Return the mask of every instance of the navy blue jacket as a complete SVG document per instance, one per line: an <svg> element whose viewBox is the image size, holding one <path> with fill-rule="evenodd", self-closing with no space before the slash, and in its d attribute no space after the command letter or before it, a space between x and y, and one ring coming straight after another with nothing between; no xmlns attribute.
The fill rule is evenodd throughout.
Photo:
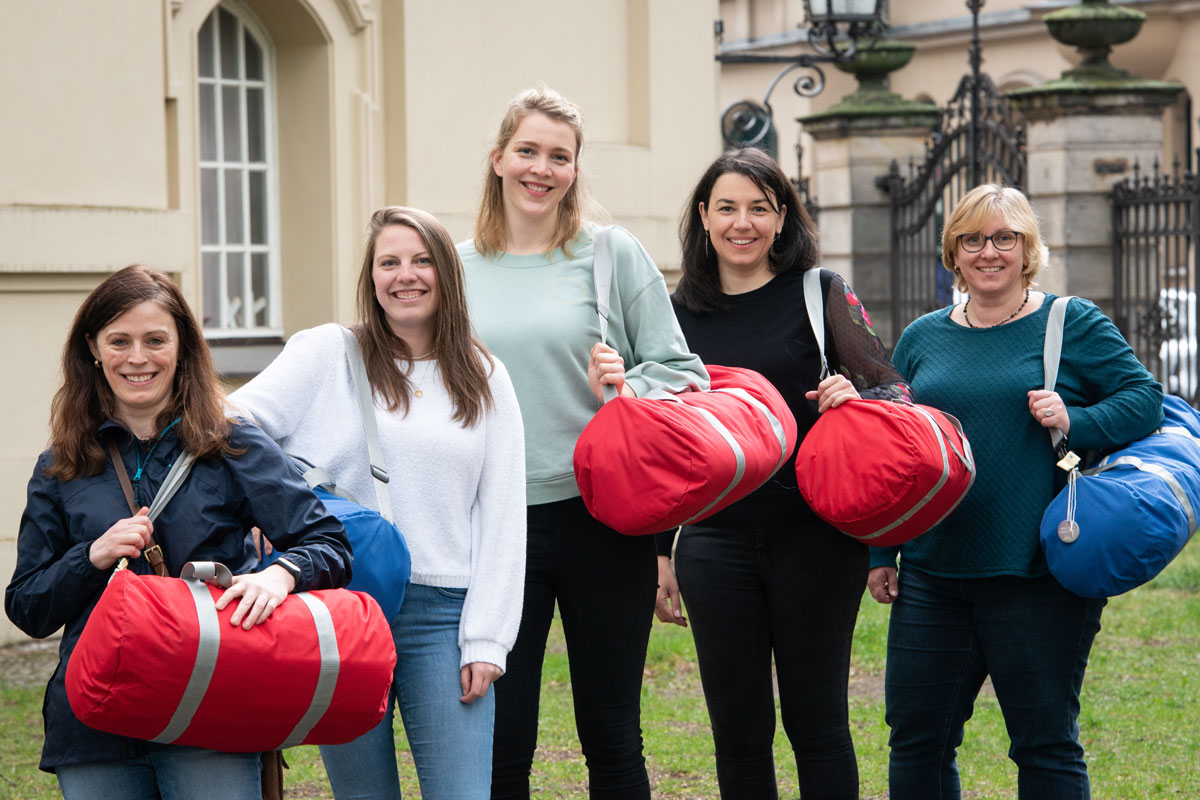
<svg viewBox="0 0 1200 800"><path fill-rule="evenodd" d="M56 766L128 759L164 746L101 732L81 724L69 707L65 687L66 664L86 622L105 587L112 570L97 569L88 559L89 546L117 521L131 515L111 461L102 473L65 482L45 474L54 457L49 449L40 455L28 486L27 504L20 522L15 571L5 594L5 609L10 619L28 635L41 639L63 628L59 663L48 685L43 706L45 737L40 768L52 772ZM170 575L179 575L186 561L221 561L236 574L253 572L259 563L248 531L256 524L280 551L286 551L302 572L297 590L343 587L350 579L352 557L342 524L328 513L275 442L252 423L234 424L230 442L244 454L196 461L188 477L154 523L154 537L164 550ZM174 430L167 431L154 448L135 487L141 503L148 505L183 448ZM148 458L144 447L122 426L110 420L101 425L97 433L102 443L115 436L131 479L136 473L139 460ZM129 563L137 573L153 573L143 557Z"/></svg>

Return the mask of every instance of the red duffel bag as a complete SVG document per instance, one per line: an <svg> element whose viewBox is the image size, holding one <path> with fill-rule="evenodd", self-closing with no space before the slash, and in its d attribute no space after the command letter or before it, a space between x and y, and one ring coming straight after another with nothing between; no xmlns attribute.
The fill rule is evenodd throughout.
<svg viewBox="0 0 1200 800"><path fill-rule="evenodd" d="M618 397L605 403L581 433L574 451L574 468L578 486L589 512L605 525L628 535L650 534L702 520L756 490L784 464L795 448L797 433L795 419L779 392L759 373L747 369L706 365L711 379L711 391L690 391L677 394L653 393L643 398Z"/></svg>
<svg viewBox="0 0 1200 800"><path fill-rule="evenodd" d="M214 604L224 589L201 582L207 578L223 584L231 576L223 565L195 561L185 566L182 579L140 575L121 569L113 577L90 616L70 658L65 676L68 699L74 714L89 727L133 738L234 752L268 751L303 744L336 744L351 741L374 727L384 715L396 657L390 627L377 603L366 594L343 589L311 591L288 596L267 621L247 631L230 623L237 601L218 612Z"/></svg>
<svg viewBox="0 0 1200 800"><path fill-rule="evenodd" d="M825 411L804 438L797 454L796 469L800 491L813 511L832 526L871 546L894 546L909 541L937 524L957 506L974 483L975 466L970 446L957 419L932 407L890 401L857 399Z"/></svg>

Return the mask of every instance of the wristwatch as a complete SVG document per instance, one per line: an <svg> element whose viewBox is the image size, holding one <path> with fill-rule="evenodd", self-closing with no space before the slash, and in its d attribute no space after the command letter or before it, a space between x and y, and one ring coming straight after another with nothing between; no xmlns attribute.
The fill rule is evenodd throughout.
<svg viewBox="0 0 1200 800"><path fill-rule="evenodd" d="M294 577L294 584L293 591L298 590L301 584L301 568L287 557L279 557L274 563L282 567Z"/></svg>

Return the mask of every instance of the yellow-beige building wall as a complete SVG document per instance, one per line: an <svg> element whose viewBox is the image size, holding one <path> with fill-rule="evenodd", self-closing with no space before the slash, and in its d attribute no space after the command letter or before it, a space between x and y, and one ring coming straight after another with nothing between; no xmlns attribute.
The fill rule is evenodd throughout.
<svg viewBox="0 0 1200 800"><path fill-rule="evenodd" d="M438 214L457 240L471 235L488 148L509 97L536 82L546 82L582 106L587 126L582 162L600 202L639 237L668 272L679 263L676 227L685 196L702 168L718 151L718 75L712 31L718 0L347 0L230 0L231 7L268 42L271 77L266 126L273 158L271 240L276 251L278 323L242 336L213 337L219 365L236 381L265 363L291 332L323 322L353 320L353 285L369 213L383 204L411 204ZM216 0L0 2L0 93L5 106L0 131L0 338L5 368L13 378L0 403L8 429L0 443L0 573L11 576L25 487L36 456L47 445L49 404L57 383L61 348L74 312L87 293L107 274L136 261L173 272L192 306L206 316L201 271L202 221L197 37ZM22 638L6 620L0 624L0 642Z"/></svg>

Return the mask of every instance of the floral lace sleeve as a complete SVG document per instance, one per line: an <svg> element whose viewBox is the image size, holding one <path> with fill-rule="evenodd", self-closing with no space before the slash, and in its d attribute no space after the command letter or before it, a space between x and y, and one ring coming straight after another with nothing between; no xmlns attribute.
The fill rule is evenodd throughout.
<svg viewBox="0 0 1200 800"><path fill-rule="evenodd" d="M839 275L832 273L832 278L825 301L825 320L829 342L827 346L830 368L849 378L864 399L898 400L912 402L911 389L896 370L872 327L869 315L859 299Z"/></svg>

